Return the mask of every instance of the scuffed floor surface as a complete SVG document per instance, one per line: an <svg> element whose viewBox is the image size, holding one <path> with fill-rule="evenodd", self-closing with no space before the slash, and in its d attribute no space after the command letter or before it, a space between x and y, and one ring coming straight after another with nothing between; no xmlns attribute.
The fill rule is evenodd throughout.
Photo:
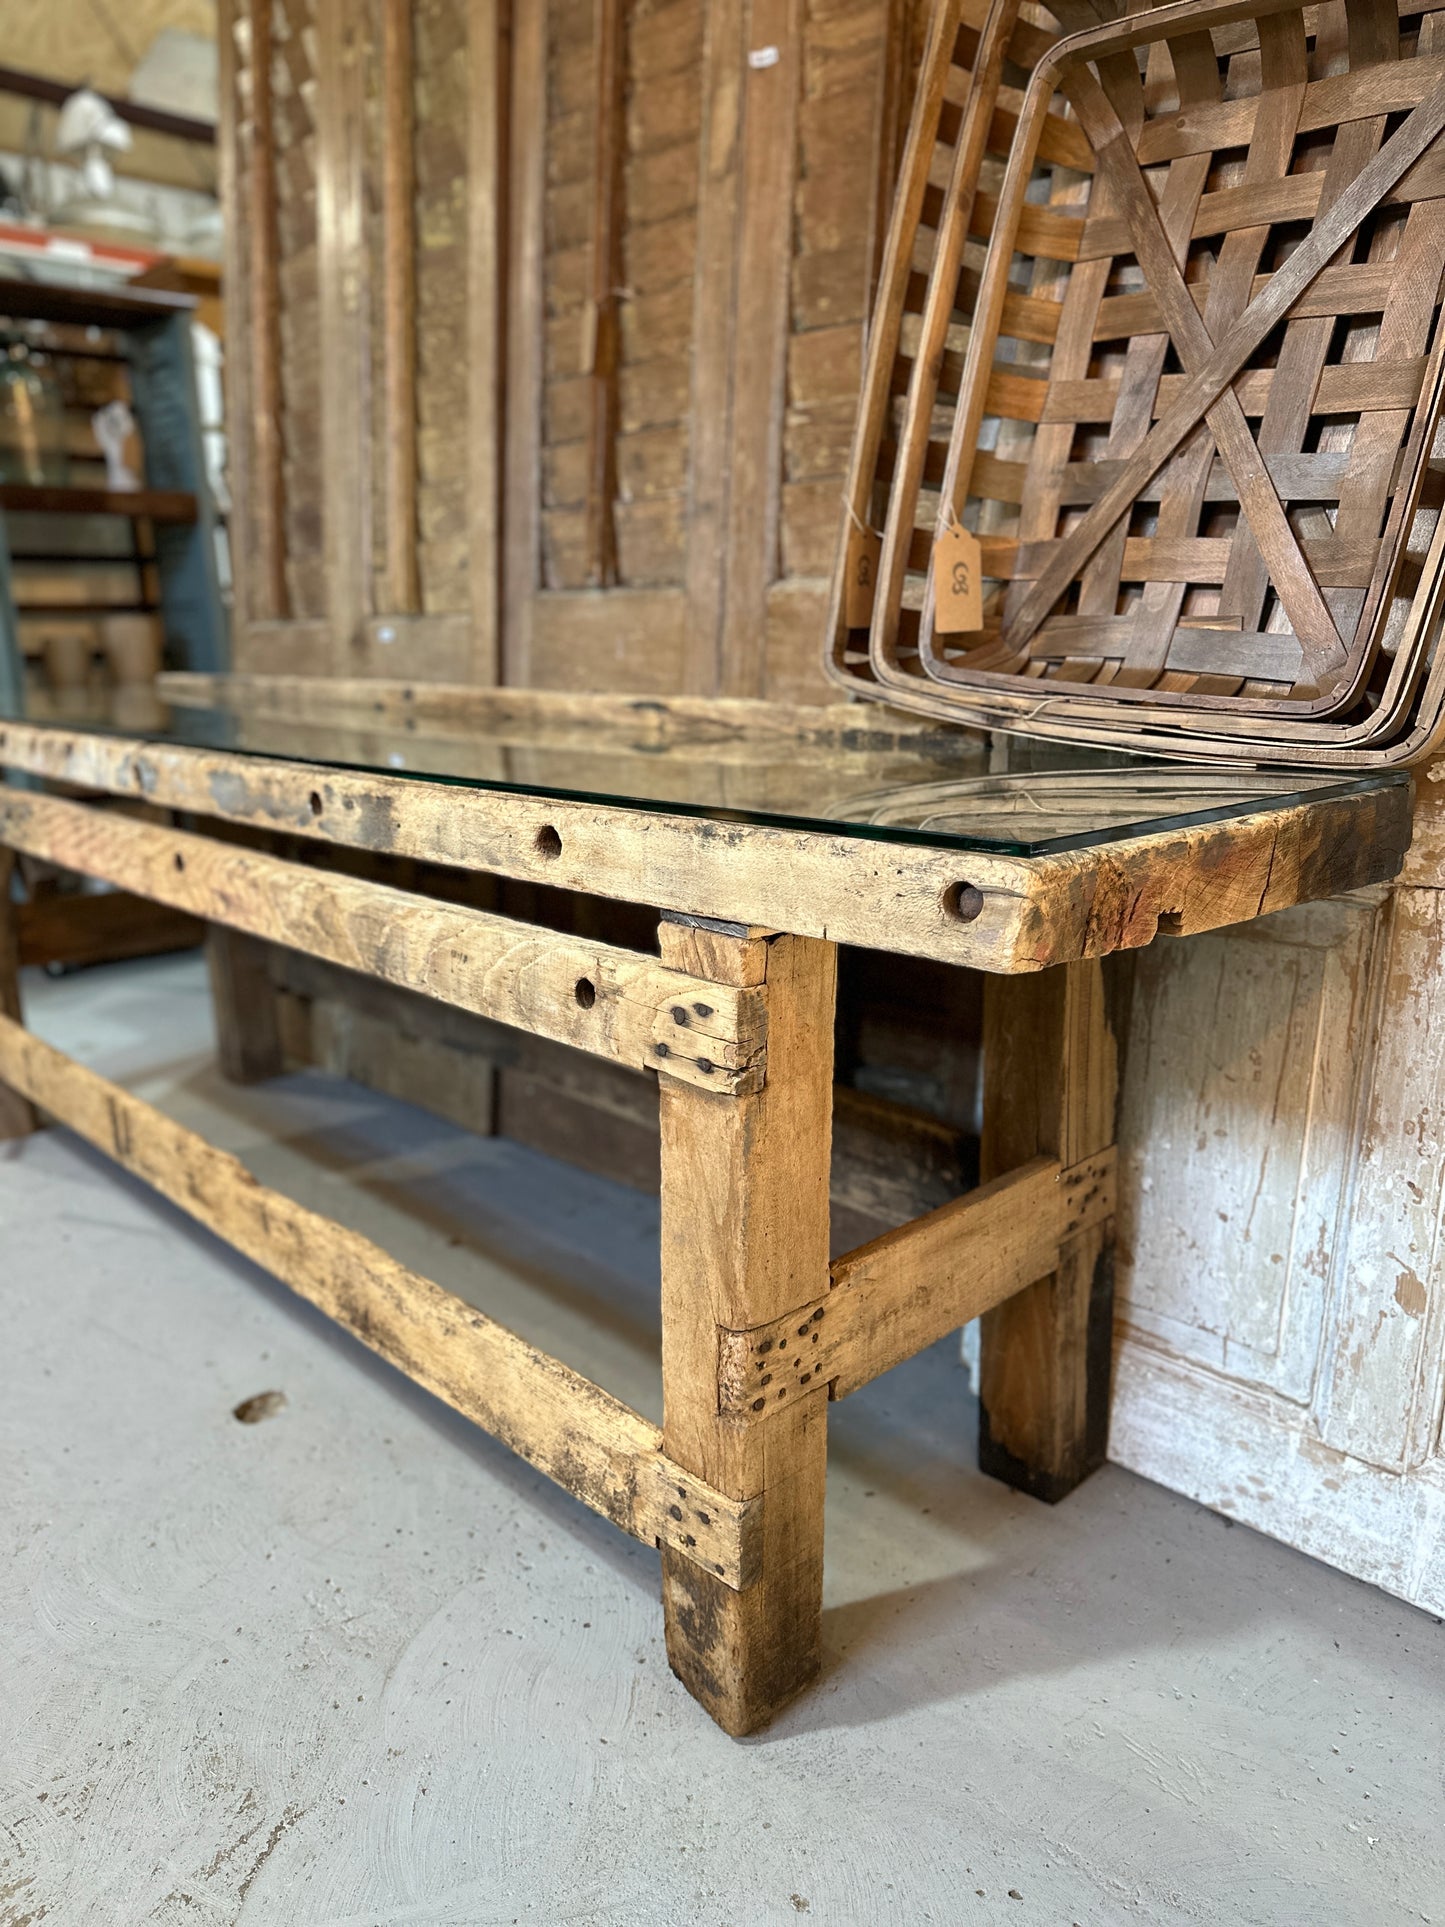
<svg viewBox="0 0 1445 1927"><path fill-rule="evenodd" d="M0 1151L0 1927L481 1927L527 1921L550 1927L887 1927L1195 1922L1360 1927L1445 1918L1445 1635L1436 1621L1113 1468L1053 1512L980 1479L970 1463L974 1410L950 1343L833 1409L825 1679L763 1736L738 1745L716 1731L667 1673L654 1556L597 1520L68 1136L53 1131ZM502 1141L475 1142L413 1110L315 1075L239 1092L211 1072L203 975L194 957L27 985L34 1028L243 1153L262 1177L339 1214L655 1414L655 1207Z"/></svg>

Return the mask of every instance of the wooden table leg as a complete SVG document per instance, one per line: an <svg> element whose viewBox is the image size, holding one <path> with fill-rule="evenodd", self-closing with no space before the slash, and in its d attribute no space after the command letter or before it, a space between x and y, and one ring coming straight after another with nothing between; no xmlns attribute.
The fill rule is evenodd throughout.
<svg viewBox="0 0 1445 1927"><path fill-rule="evenodd" d="M282 1074L284 1067L277 994L267 968L267 946L261 939L213 922L206 929L206 952L212 995L219 1067L224 1077L237 1084L254 1084Z"/></svg>
<svg viewBox="0 0 1445 1927"><path fill-rule="evenodd" d="M11 850L0 846L0 1014L20 1022L18 907L12 894L16 858ZM16 1139L28 1135L38 1127L38 1116L33 1106L10 1087L0 1083L0 1140Z"/></svg>
<svg viewBox="0 0 1445 1927"><path fill-rule="evenodd" d="M661 931L663 961L719 984L767 984L766 1088L743 1099L716 1094L667 1078L661 1079L664 1446L668 1455L736 1499L757 1499L763 1509L760 1572L746 1590L732 1590L684 1554L662 1550L666 1646L673 1671L725 1730L739 1736L760 1727L818 1672L820 1651L827 1382L802 1390L778 1386L776 1414L745 1426L719 1416L719 1329L747 1330L814 1301L827 1289L829 1182L836 947L826 941L780 936L768 939L668 920Z"/></svg>
<svg viewBox="0 0 1445 1927"><path fill-rule="evenodd" d="M1114 1227L1112 1218L1064 1242L1057 1270L986 1314L982 1322L980 1466L993 1477L1052 1504L1065 1496L1103 1463L1107 1451L1111 1368ZM1114 1144L1118 1053L1098 960L1059 966L1035 975L987 978L985 996L985 1081L982 1176L987 1181L1041 1154L1055 1155L1067 1167Z"/></svg>

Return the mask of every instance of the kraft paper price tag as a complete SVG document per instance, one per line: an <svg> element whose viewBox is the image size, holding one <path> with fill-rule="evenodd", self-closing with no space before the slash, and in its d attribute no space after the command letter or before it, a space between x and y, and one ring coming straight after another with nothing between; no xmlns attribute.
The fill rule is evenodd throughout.
<svg viewBox="0 0 1445 1927"><path fill-rule="evenodd" d="M845 623L849 629L863 629L871 625L878 569L881 558L882 538L872 530L855 526L851 527L846 562Z"/></svg>
<svg viewBox="0 0 1445 1927"><path fill-rule="evenodd" d="M965 634L981 631L983 627L981 553L978 538L955 522L935 542L933 553L935 629L944 634Z"/></svg>

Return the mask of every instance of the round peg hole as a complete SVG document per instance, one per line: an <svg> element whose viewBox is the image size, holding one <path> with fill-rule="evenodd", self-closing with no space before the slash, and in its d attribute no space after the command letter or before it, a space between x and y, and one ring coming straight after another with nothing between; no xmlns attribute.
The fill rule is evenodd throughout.
<svg viewBox="0 0 1445 1927"><path fill-rule="evenodd" d="M579 1007L585 1010L592 1009L596 1001L596 986L591 980L584 978L577 981L574 988L575 1000Z"/></svg>
<svg viewBox="0 0 1445 1927"><path fill-rule="evenodd" d="M975 920L982 912L984 905L983 893L977 887L965 882L959 882L951 885L944 891L942 901L945 914L953 920L966 923Z"/></svg>
<svg viewBox="0 0 1445 1927"><path fill-rule="evenodd" d="M538 854L543 858L550 861L560 857L562 850L562 839L555 827L548 825L537 831L534 841L534 846Z"/></svg>

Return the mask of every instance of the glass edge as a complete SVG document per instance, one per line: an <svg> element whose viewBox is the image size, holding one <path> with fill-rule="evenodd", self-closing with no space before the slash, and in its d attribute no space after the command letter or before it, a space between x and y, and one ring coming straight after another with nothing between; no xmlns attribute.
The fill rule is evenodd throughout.
<svg viewBox="0 0 1445 1927"><path fill-rule="evenodd" d="M1253 774L1296 776L1298 786L1267 796L1256 795L1058 836L1028 838L942 833L905 826L861 823L856 820L602 792L496 778L481 778L243 746L194 732L136 733L146 745L235 754L257 762L298 763L308 768L347 771L382 779L419 781L450 788L687 817L694 820L744 824L934 850L1032 858L1067 853L1284 808L1402 786L1410 782L1408 770L1394 769L1350 773L1263 769ZM63 734L126 738L131 732L104 723L32 718L0 706L0 721ZM1190 765L1166 760L1139 759L1138 769L1187 772ZM1052 776L1069 772L1043 769L978 773ZM1211 775L1232 774L1227 765L1199 765ZM1109 774L1110 765L1100 765L1097 774ZM191 715L226 713L187 711Z"/></svg>

